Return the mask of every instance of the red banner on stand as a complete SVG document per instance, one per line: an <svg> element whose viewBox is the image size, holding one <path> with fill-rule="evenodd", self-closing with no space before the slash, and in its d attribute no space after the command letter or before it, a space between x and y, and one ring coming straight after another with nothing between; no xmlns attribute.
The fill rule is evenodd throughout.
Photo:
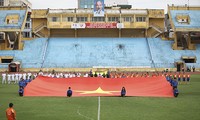
<svg viewBox="0 0 200 120"><path fill-rule="evenodd" d="M117 23L84 23L86 24L86 28L117 28Z"/></svg>

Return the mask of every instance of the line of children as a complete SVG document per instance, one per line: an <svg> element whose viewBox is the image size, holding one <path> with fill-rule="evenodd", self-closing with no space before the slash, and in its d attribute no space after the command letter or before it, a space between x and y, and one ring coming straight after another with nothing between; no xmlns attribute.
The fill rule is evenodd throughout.
<svg viewBox="0 0 200 120"><path fill-rule="evenodd" d="M165 74L167 80L169 80L169 76L170 77L174 79L179 81L177 82L180 84L189 84L190 80L190 75L191 74L187 73L183 72L185 73L180 73L176 74L178 73L172 74L174 73Z"/></svg>

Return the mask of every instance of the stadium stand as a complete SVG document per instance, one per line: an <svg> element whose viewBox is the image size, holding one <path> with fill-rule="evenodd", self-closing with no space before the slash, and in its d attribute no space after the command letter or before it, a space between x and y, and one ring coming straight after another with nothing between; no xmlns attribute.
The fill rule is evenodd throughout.
<svg viewBox="0 0 200 120"><path fill-rule="evenodd" d="M44 68L49 68L60 67L58 68L69 67L77 68L79 67L83 68L92 67L103 67L107 66L112 67L126 67L131 66L136 67L140 67L144 66L151 67L150 57L147 45L145 38L90 38L52 38L49 40L49 44L47 49L46 58L44 64Z"/></svg>
<svg viewBox="0 0 200 120"><path fill-rule="evenodd" d="M135 70L142 67L145 72L147 70L152 71L156 70L161 71L167 68L175 68L171 71L178 70L194 66L199 70L200 66L200 54L199 37L200 21L198 17L200 14L200 7L179 6L179 7L173 5L168 7L168 12L165 17L164 9L128 9L124 10L112 8L105 8L106 15L105 18L98 18L90 15L93 13L91 9L31 9L31 7L20 6L16 7L10 6L1 8L0 13L1 14L0 19L0 68L7 68L9 62L13 60L21 63L21 67L23 71L34 69L47 70L57 68L60 70L65 70L61 68L124 68L122 70L129 68L134 68L128 70ZM112 15L114 13L120 16L117 17ZM160 39L160 38L165 39L165 41Z"/></svg>
<svg viewBox="0 0 200 120"><path fill-rule="evenodd" d="M200 51L200 46L198 45L196 50L171 50L172 41L164 41L158 38L105 38L49 38L40 38L33 40L24 42L24 50L3 51L5 50L0 51L0 56L13 56L15 61L22 61L22 68L42 68L71 68L69 67L78 68L89 68L94 67L98 68L106 67L110 68L117 67L129 67L138 68L142 67L153 68L173 68L175 60L181 60L181 56L195 56L197 59L196 63L187 64L194 66L199 67L200 59L199 55ZM7 66L4 64L0 64L1 68L5 68Z"/></svg>
<svg viewBox="0 0 200 120"><path fill-rule="evenodd" d="M47 40L47 38L40 38L30 41L24 41L24 49L22 50L14 50L10 51L6 50L1 50L0 53L1 56L12 56L14 57L14 61L21 61L22 63L22 67L25 68L41 68L42 62L42 60L43 54L40 53L43 53L44 49L45 43ZM0 65L1 67L6 65Z"/></svg>
<svg viewBox="0 0 200 120"><path fill-rule="evenodd" d="M181 60L181 57L184 56L188 56L197 57L197 61L196 63L192 63L192 65L198 66L200 62L199 59L199 54L200 46L197 46L197 50L175 50L171 49L171 44L172 46L173 41L164 41L159 38L148 38L148 42L149 42L153 59L155 63L155 67L158 68L173 68L174 66L174 62L177 60Z"/></svg>

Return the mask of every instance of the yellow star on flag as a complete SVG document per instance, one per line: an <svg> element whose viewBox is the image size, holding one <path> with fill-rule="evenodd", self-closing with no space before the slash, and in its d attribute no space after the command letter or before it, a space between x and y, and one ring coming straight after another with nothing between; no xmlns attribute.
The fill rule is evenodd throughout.
<svg viewBox="0 0 200 120"><path fill-rule="evenodd" d="M75 90L75 92L82 92L79 94L113 94L113 92L121 92L119 91L105 91L101 89L101 87L98 88L98 89L91 91L81 91Z"/></svg>

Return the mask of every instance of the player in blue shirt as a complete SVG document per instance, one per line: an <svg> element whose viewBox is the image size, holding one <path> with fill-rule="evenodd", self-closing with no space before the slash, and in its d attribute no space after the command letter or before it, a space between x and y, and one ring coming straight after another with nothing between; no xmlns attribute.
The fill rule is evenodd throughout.
<svg viewBox="0 0 200 120"><path fill-rule="evenodd" d="M121 93L121 97L125 97L126 93L126 91L125 87L122 87Z"/></svg>
<svg viewBox="0 0 200 120"><path fill-rule="evenodd" d="M177 88L178 84L177 80L172 80L172 85L173 89L176 88Z"/></svg>
<svg viewBox="0 0 200 120"><path fill-rule="evenodd" d="M23 78L21 78L18 84L20 89L22 87L24 86Z"/></svg>
<svg viewBox="0 0 200 120"><path fill-rule="evenodd" d="M179 93L178 89L176 88L174 88L173 91L174 97L178 97Z"/></svg>
<svg viewBox="0 0 200 120"><path fill-rule="evenodd" d="M71 97L73 92L72 91L70 86L69 89L67 91L67 96L70 97Z"/></svg>
<svg viewBox="0 0 200 120"><path fill-rule="evenodd" d="M19 92L18 90L19 96L23 96L24 91L23 87L20 87Z"/></svg>

